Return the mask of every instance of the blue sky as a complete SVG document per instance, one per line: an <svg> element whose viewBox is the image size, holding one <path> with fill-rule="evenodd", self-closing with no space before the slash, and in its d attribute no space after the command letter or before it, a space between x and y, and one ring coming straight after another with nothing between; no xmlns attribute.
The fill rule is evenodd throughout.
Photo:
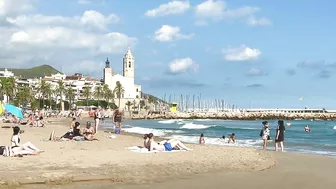
<svg viewBox="0 0 336 189"><path fill-rule="evenodd" d="M247 0L229 0L225 1L213 0L174 1L160 0L52 0L45 1L39 0L0 0L0 30L5 35L0 36L0 67L30 67L42 64L49 64L68 74L79 72L100 78L106 57L109 57L113 71L122 73L122 56L130 45L136 60L136 83L141 84L144 92L160 97L172 95L197 95L201 93L203 99L223 99L240 107L265 108L297 108L302 107L335 109L336 105L333 74L336 70L335 55L336 40L335 36L336 24L332 19L336 16L332 9L334 2L323 3L311 0L283 1ZM2 1L6 6L1 6Z"/></svg>

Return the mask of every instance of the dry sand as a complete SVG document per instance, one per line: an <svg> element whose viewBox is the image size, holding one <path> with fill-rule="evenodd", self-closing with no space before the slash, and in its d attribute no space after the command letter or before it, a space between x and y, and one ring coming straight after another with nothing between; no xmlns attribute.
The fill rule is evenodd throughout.
<svg viewBox="0 0 336 189"><path fill-rule="evenodd" d="M45 128L41 128L22 126L21 128L25 131L21 136L21 143L30 141L45 152L37 156L11 157L0 157L0 168L7 171L2 173L0 177L2 185L12 186L35 182L52 184L56 183L63 184L81 180L109 180L113 182L132 183L145 183L165 180L169 178L181 177L212 172L251 171L257 171L267 169L274 166L275 162L271 154L253 149L210 146L188 145L194 151L184 152L139 153L130 151L125 147L136 146L142 146L143 140L139 137L127 135L120 135L113 139L106 138L110 134L103 132L99 132L97 138L101 141L72 141L54 142L42 140L48 138L52 130L55 130L57 136L64 134L69 128L69 119L61 121L54 120ZM10 145L10 138L13 130L1 128L0 137L0 145ZM84 125L85 121L80 122Z"/></svg>

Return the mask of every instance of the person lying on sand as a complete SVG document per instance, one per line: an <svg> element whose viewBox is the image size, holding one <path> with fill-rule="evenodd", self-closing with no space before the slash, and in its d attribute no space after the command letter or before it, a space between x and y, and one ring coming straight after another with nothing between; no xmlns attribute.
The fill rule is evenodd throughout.
<svg viewBox="0 0 336 189"><path fill-rule="evenodd" d="M182 149L188 151L188 150L192 150L187 147L181 142L178 140L174 140L176 139L165 141L162 145L161 143L157 143L154 139L154 135L151 133L148 134L149 142L149 151L157 150L160 151L171 151L175 148L182 150Z"/></svg>
<svg viewBox="0 0 336 189"><path fill-rule="evenodd" d="M35 155L40 153L44 151L39 150L36 146L35 147L32 143L28 142L27 142L21 145L20 142L21 142L20 135L20 127L16 126L14 127L13 128L13 134L11 138L11 145L12 143L11 149L14 155Z"/></svg>

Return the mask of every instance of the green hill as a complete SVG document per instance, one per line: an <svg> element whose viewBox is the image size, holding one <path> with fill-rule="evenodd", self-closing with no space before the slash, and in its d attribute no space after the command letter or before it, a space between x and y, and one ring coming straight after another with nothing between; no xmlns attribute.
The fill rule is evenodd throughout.
<svg viewBox="0 0 336 189"><path fill-rule="evenodd" d="M7 68L8 71L12 71L13 72L15 76L19 77L28 78L35 78L44 77L45 75L50 76L51 74L62 73L60 72L51 66L49 65L42 65L40 66L35 67L28 69L21 69ZM5 70L5 68L0 68L0 72L1 71Z"/></svg>

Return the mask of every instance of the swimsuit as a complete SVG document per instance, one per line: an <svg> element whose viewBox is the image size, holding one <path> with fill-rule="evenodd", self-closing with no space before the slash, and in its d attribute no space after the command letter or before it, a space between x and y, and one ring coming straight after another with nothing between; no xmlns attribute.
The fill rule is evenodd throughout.
<svg viewBox="0 0 336 189"><path fill-rule="evenodd" d="M166 143L163 144L164 148L165 146L165 151L172 151L173 149L171 145L171 144L166 142Z"/></svg>

